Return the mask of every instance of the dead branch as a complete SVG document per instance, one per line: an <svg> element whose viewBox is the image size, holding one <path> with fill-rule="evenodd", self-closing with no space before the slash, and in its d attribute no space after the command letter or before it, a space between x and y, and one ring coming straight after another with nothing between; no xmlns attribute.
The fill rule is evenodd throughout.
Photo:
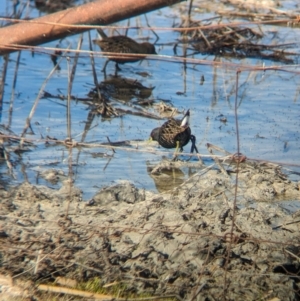
<svg viewBox="0 0 300 301"><path fill-rule="evenodd" d="M68 9L32 20L16 20L9 19L10 22L17 22L16 24L4 27L0 29L0 54L3 54L24 49L24 46L34 46L55 40L66 36L82 32L95 27L92 25L105 25L116 22L142 14L154 10L180 2L182 0L155 0L151 1L143 0L138 1L132 0L117 0L113 1L107 0L99 0L83 5Z"/></svg>

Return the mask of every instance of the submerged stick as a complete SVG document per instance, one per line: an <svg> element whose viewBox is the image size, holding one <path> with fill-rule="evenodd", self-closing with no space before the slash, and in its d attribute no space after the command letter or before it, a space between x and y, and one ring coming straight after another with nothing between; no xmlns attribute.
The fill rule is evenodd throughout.
<svg viewBox="0 0 300 301"><path fill-rule="evenodd" d="M63 58L63 56L53 68L50 72L46 79L44 81L40 89L37 97L32 107L28 117L26 119L25 125L21 135L22 139L25 135L27 130L30 126L31 120L37 108L37 106L44 92L44 90L48 82L55 72L58 67L60 62ZM20 140L20 144L21 144L23 140Z"/></svg>

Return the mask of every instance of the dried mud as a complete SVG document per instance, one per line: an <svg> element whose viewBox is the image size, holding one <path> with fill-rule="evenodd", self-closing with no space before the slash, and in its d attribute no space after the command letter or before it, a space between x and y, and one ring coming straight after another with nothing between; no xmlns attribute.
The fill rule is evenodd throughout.
<svg viewBox="0 0 300 301"><path fill-rule="evenodd" d="M203 170L169 193L157 194L138 188L127 182L103 188L89 201L81 200L81 192L68 181L63 182L62 188L58 191L45 187L25 183L8 191L1 191L1 217L0 221L1 257L0 273L18 278L25 277L33 282L48 283L60 276L82 281L98 277L101 284L122 283L130 293L147 293L157 296L173 295L179 300L272 300L299 300L300 211L290 213L275 204L278 199L299 200L299 183L290 181L279 168L261 164L244 167L241 163L236 207L233 202L235 193L235 173L228 176L217 170Z"/></svg>

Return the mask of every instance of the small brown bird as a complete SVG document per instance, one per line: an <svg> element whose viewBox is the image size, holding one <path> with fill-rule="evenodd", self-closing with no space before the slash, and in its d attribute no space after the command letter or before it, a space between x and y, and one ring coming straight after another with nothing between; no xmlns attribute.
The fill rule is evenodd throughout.
<svg viewBox="0 0 300 301"><path fill-rule="evenodd" d="M152 140L157 141L162 147L167 148L176 148L175 153L175 157L176 159L176 154L179 148L182 152L184 146L190 141L192 142L191 153L195 150L198 154L198 150L196 146L196 140L195 136L191 134L191 130L189 126L190 112L188 109L181 121L173 118L172 118L167 121L160 127L153 129L150 135Z"/></svg>
<svg viewBox="0 0 300 301"><path fill-rule="evenodd" d="M147 56L126 56L125 54L157 54L154 45L148 42L138 43L132 39L126 36L121 35L117 36L107 37L107 36L102 29L98 29L98 31L101 36L102 40L93 40L94 43L98 45L103 52L111 52L123 54L124 56L119 55L113 58L109 58L106 62L102 71L105 72L106 67L109 61L113 61L116 62L116 70L120 70L118 64L122 64L130 62L136 62L142 60Z"/></svg>

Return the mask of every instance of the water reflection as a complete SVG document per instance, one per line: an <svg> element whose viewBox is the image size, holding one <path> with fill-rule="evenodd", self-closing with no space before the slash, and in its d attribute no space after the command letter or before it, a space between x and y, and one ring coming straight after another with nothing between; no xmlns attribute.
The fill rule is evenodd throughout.
<svg viewBox="0 0 300 301"><path fill-rule="evenodd" d="M132 79L119 76L111 76L106 79L98 84L98 86L94 88L90 91L89 96L97 99L98 95L97 92L97 88L99 89L102 96L106 98L114 98L114 100L119 101L125 102L129 101L133 99L137 99L137 101L144 100L148 98L152 95L152 92L155 87L148 87L144 86L136 79Z"/></svg>
<svg viewBox="0 0 300 301"><path fill-rule="evenodd" d="M132 110L132 104L138 105L139 107L144 106L148 106L153 103L153 99L148 99L150 98L155 87L147 87L143 85L136 79L127 78L118 76L113 76L106 78L95 87L87 94L91 101L86 102L92 106L92 114L99 115L105 120L114 117L119 117L128 114L157 119L157 117L147 113L147 112ZM138 110L138 107L134 108ZM119 106L121 103L122 107Z"/></svg>
<svg viewBox="0 0 300 301"><path fill-rule="evenodd" d="M153 179L157 191L161 193L172 190L185 182L185 174L180 168L172 167L163 167L158 170L160 171L155 172L154 170L155 166L148 164L147 165L147 172L149 176Z"/></svg>

